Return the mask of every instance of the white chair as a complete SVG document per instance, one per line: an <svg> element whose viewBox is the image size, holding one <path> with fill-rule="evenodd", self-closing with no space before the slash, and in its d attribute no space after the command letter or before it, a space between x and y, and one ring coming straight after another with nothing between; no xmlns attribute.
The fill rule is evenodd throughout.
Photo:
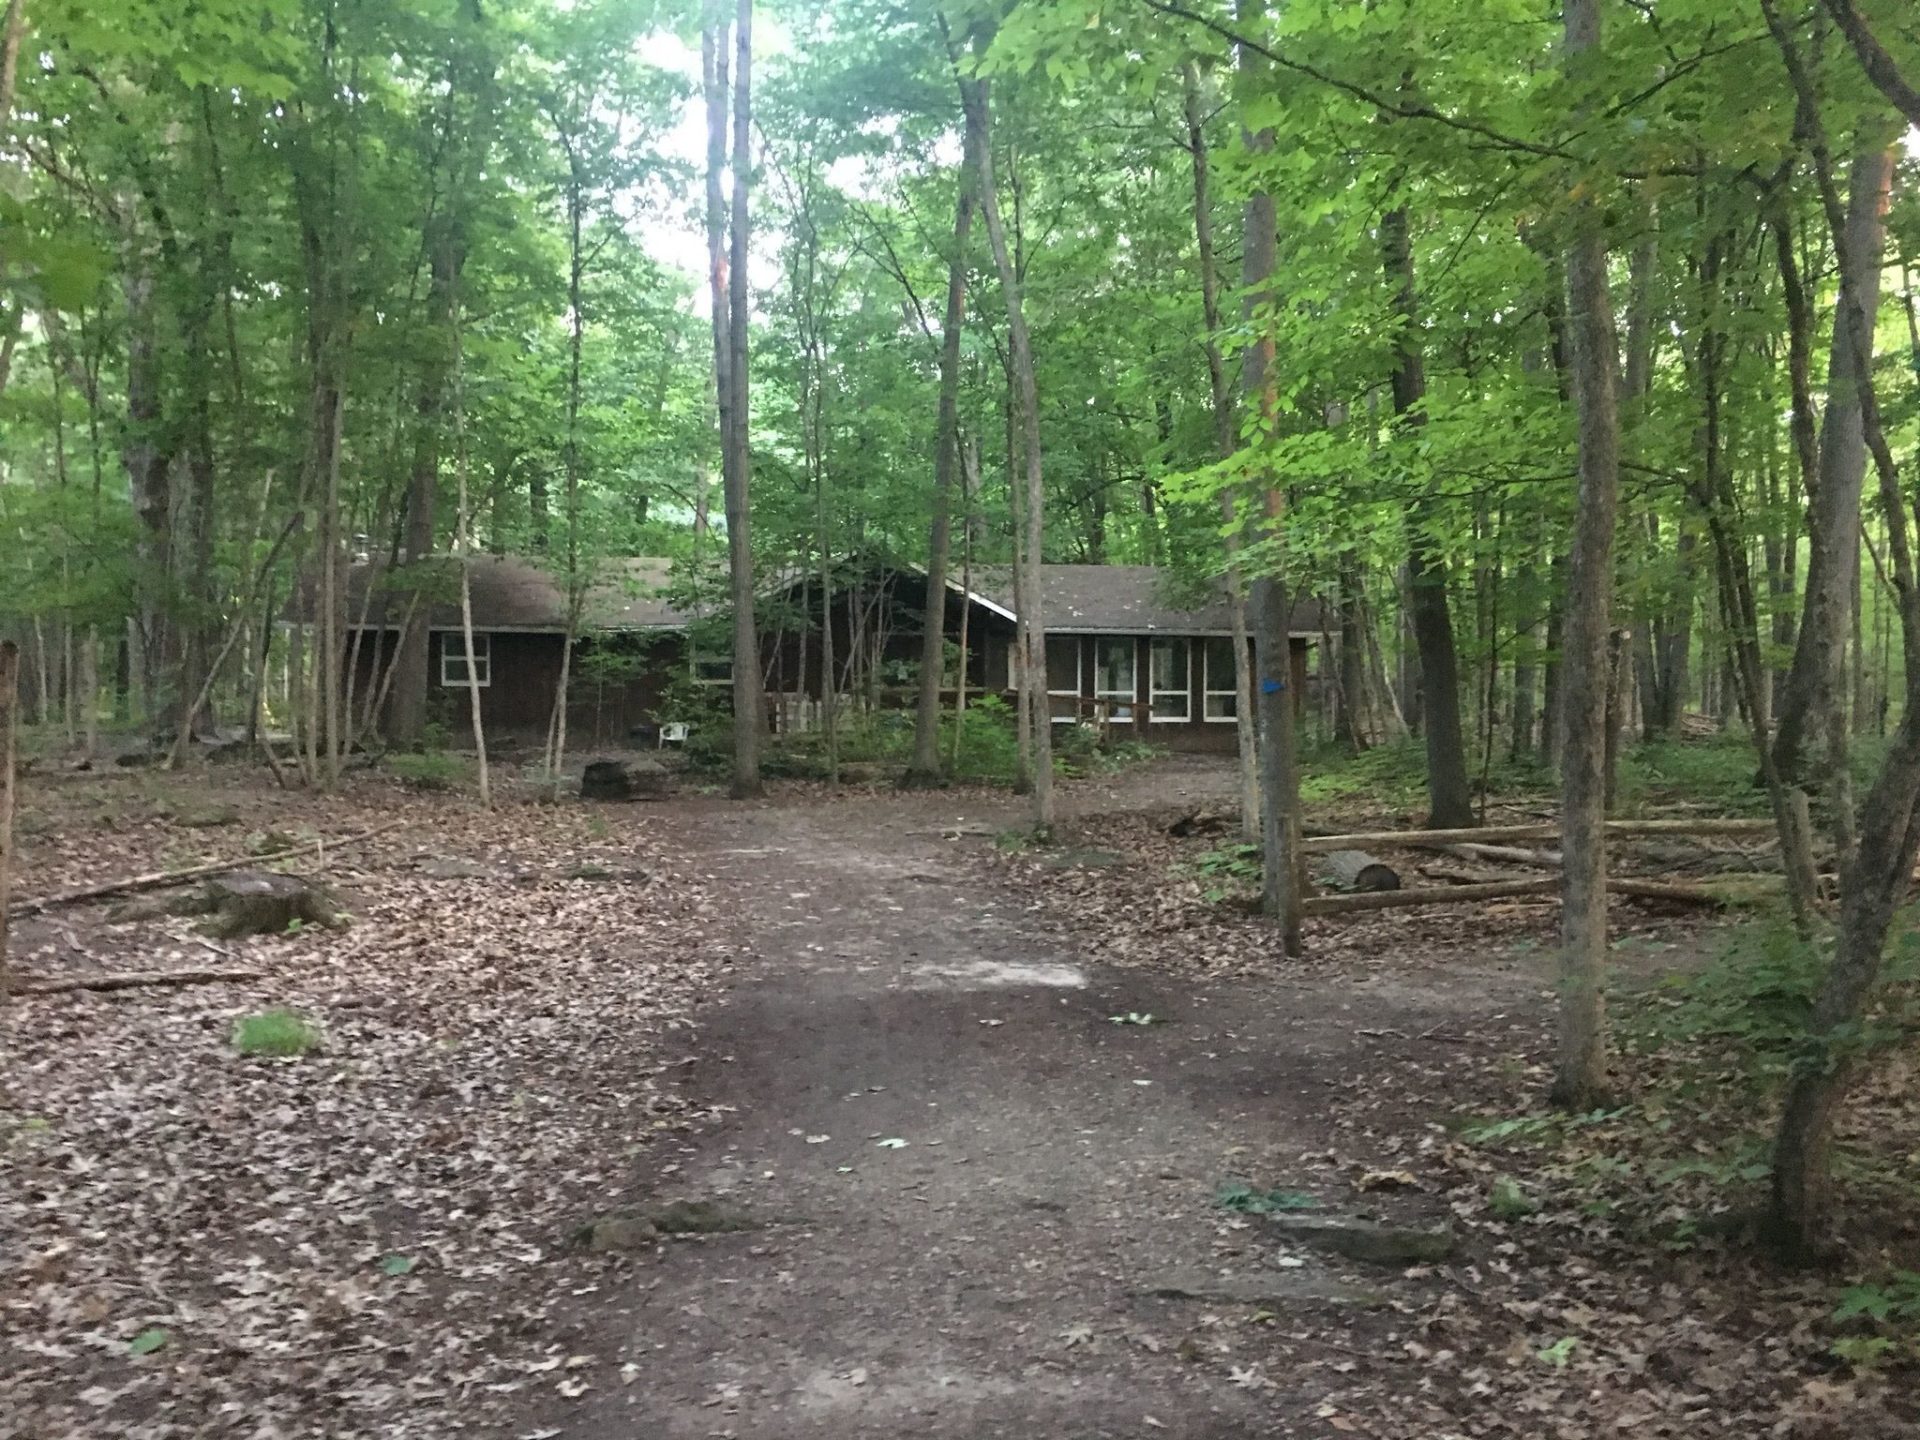
<svg viewBox="0 0 1920 1440"><path fill-rule="evenodd" d="M660 725L659 730L657 748L663 748L666 744L684 745L688 739L691 727L688 722L670 722Z"/></svg>

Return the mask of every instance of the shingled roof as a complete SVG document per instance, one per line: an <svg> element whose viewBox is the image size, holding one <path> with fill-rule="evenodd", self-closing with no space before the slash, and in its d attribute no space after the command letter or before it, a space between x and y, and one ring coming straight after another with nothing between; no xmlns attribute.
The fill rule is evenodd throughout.
<svg viewBox="0 0 1920 1440"><path fill-rule="evenodd" d="M1183 604L1170 594L1158 567L1138 565L1045 564L1039 567L1046 631L1057 634L1111 634L1224 635L1232 632L1232 619L1224 582L1207 585L1196 604ZM567 622L565 588L544 568L519 557L484 556L473 559L470 582L474 628L481 631L563 633ZM671 630L683 628L696 617L666 599L672 562L662 557L626 557L609 561L585 600L584 628L591 631ZM369 606L366 589L379 568L360 564L349 571L347 615L350 626L397 628L407 609L405 594L376 589ZM974 570L972 597L1011 620L1015 613L1011 572L1004 566ZM450 630L461 627L457 573L448 557L439 557L447 572L434 591L427 618L429 629ZM1295 604L1289 626L1294 635L1320 636L1324 621L1318 601Z"/></svg>
<svg viewBox="0 0 1920 1440"><path fill-rule="evenodd" d="M1137 565L1043 564L1040 569L1041 606L1046 632L1061 634L1136 634L1203 635L1232 633L1232 614L1224 581L1215 581L1205 589L1197 604L1182 605L1169 595L1159 567ZM1010 613L1015 612L1011 571L1003 566L975 572L973 592ZM1296 635L1319 636L1324 623L1319 601L1296 602L1290 618L1290 631Z"/></svg>
<svg viewBox="0 0 1920 1440"><path fill-rule="evenodd" d="M475 630L564 633L566 626L567 599L564 587L547 569L511 555L475 557L469 580ZM693 617L664 598L672 562L660 557L624 557L606 562L601 575L587 593L583 618L586 630L683 629ZM349 571L347 613L349 626L364 623L371 628L397 628L409 607L407 597L377 589L368 607L367 586L381 570L359 564ZM462 623L457 571L448 561L444 581L435 585L428 614L428 629L458 630Z"/></svg>

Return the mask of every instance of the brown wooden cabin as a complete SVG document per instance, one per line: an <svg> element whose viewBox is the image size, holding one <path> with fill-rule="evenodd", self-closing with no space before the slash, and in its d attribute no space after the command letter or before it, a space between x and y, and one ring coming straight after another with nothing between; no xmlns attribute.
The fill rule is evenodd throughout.
<svg viewBox="0 0 1920 1440"><path fill-rule="evenodd" d="M1047 565L1040 568L1054 722L1082 722L1177 749L1231 751L1235 744L1231 619L1223 589L1183 607L1163 595L1159 571L1147 566ZM586 598L570 688L568 727L576 749L651 744L661 725L687 718L685 697L711 685L717 705L730 701L731 673L724 614L674 601L668 560L629 556L606 565ZM522 558L488 556L473 561L470 583L482 717L489 735L539 741L546 733L563 660L566 593L546 569ZM911 707L927 599L925 573L912 565L846 564L835 573L833 614L836 690L843 711ZM403 624L427 624L430 705L451 735L465 727L465 672L457 581L437 583L431 602L379 584L377 566L352 569L345 601L349 671L358 714L381 696ZM769 724L778 731L813 728L825 686L818 580L790 574L769 584L760 603ZM957 654L964 616L969 694L1011 694L1016 614L1006 571L977 572L969 591L953 579L944 616L949 655ZM1296 695L1307 693L1309 649L1323 624L1316 604L1297 608L1293 619L1291 684Z"/></svg>

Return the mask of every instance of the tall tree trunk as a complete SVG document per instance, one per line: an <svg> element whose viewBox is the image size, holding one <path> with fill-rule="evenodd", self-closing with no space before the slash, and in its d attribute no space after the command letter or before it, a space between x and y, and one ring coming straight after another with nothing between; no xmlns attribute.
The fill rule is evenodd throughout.
<svg viewBox="0 0 1920 1440"><path fill-rule="evenodd" d="M1448 600L1447 568L1443 553L1424 522L1424 515L1416 510L1410 527L1407 571L1411 616L1419 660L1430 801L1428 825L1434 828L1463 828L1474 823L1461 717L1457 654ZM1398 426L1411 431L1424 426L1425 376L1417 310L1417 297L1407 209L1401 204L1381 217L1380 234L1385 272L1394 289L1394 305L1398 321L1392 391Z"/></svg>
<svg viewBox="0 0 1920 1440"><path fill-rule="evenodd" d="M322 493L318 538L321 568L321 613L318 681L320 778L328 788L338 783L344 744L343 682L345 604L341 494L342 438L345 398L341 381L336 376L330 341L324 379L319 387L320 413L315 417L322 439L319 457Z"/></svg>
<svg viewBox="0 0 1920 1440"><path fill-rule="evenodd" d="M586 581L581 557L580 448L580 415L582 396L582 361L586 302L583 285L586 250L583 235L586 197L583 164L571 137L566 140L567 158L569 348L564 455L564 497L566 509L566 631L563 640L562 664L551 714L545 768L550 783L557 787L564 762L568 737L568 711L573 665L586 600Z"/></svg>
<svg viewBox="0 0 1920 1440"><path fill-rule="evenodd" d="M1358 755L1373 743L1372 708L1368 701L1366 638L1366 607L1358 557L1351 549L1341 555L1339 578L1339 637L1338 646L1339 702L1335 720L1335 739L1350 752Z"/></svg>
<svg viewBox="0 0 1920 1440"><path fill-rule="evenodd" d="M1218 273L1214 249L1209 152L1205 133L1203 96L1196 62L1188 59L1183 66L1184 115L1193 174L1195 228L1206 334L1204 348L1207 363L1215 448L1221 460L1229 460L1239 448L1233 398L1219 339L1222 327ZM1245 578L1237 560L1241 540L1233 493L1223 490L1220 501L1228 562L1225 577L1231 620L1235 667L1237 753L1242 841L1249 844L1260 843L1260 770L1253 676L1253 655L1247 623Z"/></svg>
<svg viewBox="0 0 1920 1440"><path fill-rule="evenodd" d="M1559 1045L1552 1098L1566 1109L1590 1109L1605 1092L1608 1071L1604 987L1607 939L1604 769L1609 677L1608 654L1619 460L1619 423L1616 392L1617 355L1603 214L1591 198L1575 202L1567 266L1573 388L1578 422L1578 497L1572 541L1564 650L1562 782L1563 894ZM1570 68L1592 63L1603 44L1600 0L1564 0L1565 55Z"/></svg>
<svg viewBox="0 0 1920 1440"><path fill-rule="evenodd" d="M151 260L136 237L128 242L130 264L121 284L126 306L126 426L122 452L133 507L140 526L134 559L139 651L136 673L147 721L160 718L175 647L171 589L173 524L172 457L163 437L163 403L155 290Z"/></svg>
<svg viewBox="0 0 1920 1440"><path fill-rule="evenodd" d="M464 363L460 296L454 293L451 317L452 343L452 419L454 435L457 494L457 518L456 541L460 571L461 631L465 658L471 732L476 754L476 777L482 807L492 809L491 780L478 668L476 663L471 578L473 543L464 393Z"/></svg>
<svg viewBox="0 0 1920 1440"><path fill-rule="evenodd" d="M974 517L971 500L978 489L978 453L975 438L969 433L962 449L962 480L965 503L962 537L962 604L958 642L959 653L952 734L948 764L949 772L957 772L961 762L968 702L970 651L970 630L974 543ZM985 679L983 666L983 690L992 683Z"/></svg>
<svg viewBox="0 0 1920 1440"><path fill-rule="evenodd" d="M937 785L942 777L939 753L940 685L944 668L944 636L954 477L959 467L959 400L962 328L964 323L968 248L973 212L973 183L980 140L974 113L966 111L966 136L958 178L958 191L940 350L940 377L925 614L912 759L901 781L905 787Z"/></svg>
<svg viewBox="0 0 1920 1440"><path fill-rule="evenodd" d="M735 798L756 798L762 791L760 764L765 698L759 651L749 504L751 473L749 394L749 234L752 0L738 0L734 29L736 59L732 93L733 150L727 321L729 424L723 443L730 458L725 487L733 632L734 755L731 791Z"/></svg>
<svg viewBox="0 0 1920 1440"><path fill-rule="evenodd" d="M1815 998L1808 1030L1785 1095L1774 1148L1771 1224L1775 1239L1791 1252L1804 1254L1821 1249L1832 1208L1830 1153L1833 1119L1858 1068L1860 1021L1876 985L1892 916L1909 892L1920 835L1920 597L1916 584L1907 495L1881 430L1871 363L1870 277L1859 272L1868 259L1835 182L1813 81L1795 36L1770 0L1761 5L1797 95L1801 133L1808 139L1821 199L1841 269L1840 302L1848 310L1835 323L1836 343L1848 346L1838 361L1854 382L1861 437L1874 462L1903 640L1906 695L1900 727L1860 812L1856 842L1841 863L1842 908L1834 949Z"/></svg>
<svg viewBox="0 0 1920 1440"><path fill-rule="evenodd" d="M1037 387L1032 349L1021 297L1021 286L999 207L992 149L991 96L988 81L961 79L963 103L973 112L968 118L976 136L980 205L1008 314L1008 334L1019 451L1023 465L1024 540L1018 556L1025 583L1017 603L1021 641L1021 676L1028 695L1028 728L1031 739L1032 814L1037 833L1050 833L1054 820L1052 746L1043 601L1039 579L1044 547L1044 484Z"/></svg>
<svg viewBox="0 0 1920 1440"><path fill-rule="evenodd" d="M0 21L0 124L10 119L14 100L18 60L25 29L25 0L8 0L3 21Z"/></svg>
<svg viewBox="0 0 1920 1440"><path fill-rule="evenodd" d="M1251 588L1252 625L1257 666L1263 913L1279 926L1285 955L1302 954L1303 858L1301 854L1295 694L1285 564L1285 493L1277 476L1268 473L1262 481L1263 513L1260 536L1266 556ZM1244 207L1242 249L1243 323L1251 336L1241 356L1241 391L1253 420L1251 440L1257 455L1274 442L1278 413L1273 288L1278 267L1276 203L1270 191L1261 186L1250 193ZM1268 63L1246 46L1236 56L1241 83L1250 92L1270 82ZM1273 150L1272 130L1242 132L1245 147L1256 156ZM1260 14L1262 0L1241 0L1241 20Z"/></svg>
<svg viewBox="0 0 1920 1440"><path fill-rule="evenodd" d="M415 404L415 434L405 506L404 563L413 569L413 595L432 585L426 564L433 553L441 439L446 399L447 343L430 345ZM405 627L399 636L392 671L387 730L389 741L399 748L417 748L426 731L430 690L428 626L424 622ZM429 273L428 322L445 337L450 326L452 297L460 263L459 247L445 227L436 225L427 238Z"/></svg>
<svg viewBox="0 0 1920 1440"><path fill-rule="evenodd" d="M1841 293L1835 312L1826 404L1819 437L1817 482L1809 514L1810 542L1800 634L1776 716L1775 761L1790 784L1807 768L1804 752L1811 738L1824 733L1829 710L1845 707L1844 665L1854 582L1859 566L1857 535L1867 457L1861 415L1862 380L1855 359L1870 364L1880 293L1880 263L1886 235L1885 219L1893 167L1893 151L1871 144L1860 149L1853 161L1844 231L1835 241L1845 252Z"/></svg>

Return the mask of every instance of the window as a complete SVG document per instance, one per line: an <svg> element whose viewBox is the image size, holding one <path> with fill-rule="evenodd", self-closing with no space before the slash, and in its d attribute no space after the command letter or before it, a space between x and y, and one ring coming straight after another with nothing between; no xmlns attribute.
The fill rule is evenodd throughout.
<svg viewBox="0 0 1920 1440"><path fill-rule="evenodd" d="M1154 639L1150 645L1150 720L1155 723L1185 723L1191 719L1190 656L1187 640L1175 639Z"/></svg>
<svg viewBox="0 0 1920 1440"><path fill-rule="evenodd" d="M458 631L442 635L440 680L443 687L467 688L470 683L466 661L465 636ZM483 688L491 685L490 634L474 634L473 678L471 683Z"/></svg>
<svg viewBox="0 0 1920 1440"><path fill-rule="evenodd" d="M1095 644L1095 677L1094 692L1097 697L1111 702L1111 719L1129 720L1138 697L1136 674L1136 640L1129 637L1100 637Z"/></svg>
<svg viewBox="0 0 1920 1440"><path fill-rule="evenodd" d="M1066 698L1067 704L1051 703L1049 707L1053 724L1077 723L1080 717L1081 677L1081 641L1079 636L1051 637L1046 646L1046 663L1049 696Z"/></svg>
<svg viewBox="0 0 1920 1440"><path fill-rule="evenodd" d="M1207 637L1204 643L1204 719L1209 722L1233 722L1237 720L1238 697L1233 639L1229 637Z"/></svg>
<svg viewBox="0 0 1920 1440"><path fill-rule="evenodd" d="M692 677L696 683L714 685L731 685L733 678L733 663L730 655L695 650L692 655L691 662Z"/></svg>

